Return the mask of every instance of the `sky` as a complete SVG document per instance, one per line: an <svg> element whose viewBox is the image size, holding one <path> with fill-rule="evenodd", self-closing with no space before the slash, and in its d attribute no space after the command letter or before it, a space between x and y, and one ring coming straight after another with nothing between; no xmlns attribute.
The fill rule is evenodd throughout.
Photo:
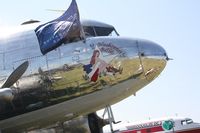
<svg viewBox="0 0 200 133"><path fill-rule="evenodd" d="M200 0L77 0L78 5L81 18L91 19L113 24L121 36L136 38L141 38L153 41L165 48L170 58L174 59L168 62L165 69L158 78L138 92L136 96L132 96L112 106L116 121L127 121L131 122L162 117L176 116L180 116L192 118L195 121L200 122L200 105L199 101L200 97L200 60L198 59L200 56L200 41L199 43L200 35ZM37 19L46 22L51 20L62 14L55 12L47 11L47 9L67 9L71 1L72 0L19 0L15 1L11 0L5 0L1 1L0 10L0 27L15 25L13 26L19 25L23 22L30 19Z"/></svg>

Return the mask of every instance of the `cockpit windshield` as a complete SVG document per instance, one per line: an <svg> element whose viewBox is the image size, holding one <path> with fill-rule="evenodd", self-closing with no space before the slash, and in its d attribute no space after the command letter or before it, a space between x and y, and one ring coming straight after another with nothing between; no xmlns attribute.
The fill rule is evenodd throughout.
<svg viewBox="0 0 200 133"><path fill-rule="evenodd" d="M114 28L102 27L93 27L85 26L83 27L86 37L95 36L118 36L119 35Z"/></svg>
<svg viewBox="0 0 200 133"><path fill-rule="evenodd" d="M86 37L104 36L119 36L119 35L113 26L103 23L95 21L91 21L87 20L88 21L82 21L83 29Z"/></svg>
<svg viewBox="0 0 200 133"><path fill-rule="evenodd" d="M187 118L186 119L181 121L181 124L184 125L192 124L194 122L192 121L194 120Z"/></svg>

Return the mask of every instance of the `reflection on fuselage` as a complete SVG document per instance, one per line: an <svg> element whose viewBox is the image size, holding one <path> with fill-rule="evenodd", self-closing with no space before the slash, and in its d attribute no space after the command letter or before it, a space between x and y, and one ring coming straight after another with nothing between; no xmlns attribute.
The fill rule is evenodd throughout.
<svg viewBox="0 0 200 133"><path fill-rule="evenodd" d="M122 38L120 37L112 38L114 37L95 37L87 38L85 42L81 41L66 44L52 51L45 55L41 54L40 50L34 31L27 31L29 32L14 35L9 38L0 40L0 79L2 84L13 70L25 61L29 61L29 66L26 72L20 80L11 87L14 97L10 102L2 99L0 101L0 120L7 119L22 114L60 103L102 90L124 82L130 80L137 81L136 85L134 81L130 86L133 90L132 92L135 92L153 80L164 68L166 64L166 53L164 49L154 43L143 40Z"/></svg>

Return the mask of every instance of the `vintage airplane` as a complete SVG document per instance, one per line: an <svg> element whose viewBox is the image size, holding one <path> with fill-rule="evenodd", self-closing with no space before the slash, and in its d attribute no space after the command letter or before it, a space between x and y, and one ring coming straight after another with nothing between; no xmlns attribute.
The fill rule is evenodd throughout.
<svg viewBox="0 0 200 133"><path fill-rule="evenodd" d="M88 20L80 21L76 2L73 0L67 11L60 17L52 21L42 24L37 21L32 20L24 23L18 29L7 35L0 37L0 128L1 132L21 132L44 127L56 123L74 119L79 116L84 116L87 120L87 128L92 133L102 132L101 128L106 122L96 116L94 112L101 109L118 102L130 96L148 84L159 75L166 65L167 60L169 59L164 49L156 43L147 40L139 39L135 39L120 37L113 26L100 22ZM75 127L72 123L71 127Z"/></svg>
<svg viewBox="0 0 200 133"><path fill-rule="evenodd" d="M191 118L177 117L170 117L166 118L162 118L140 122L130 123L114 125L116 126L115 133L199 133L200 131L200 123L198 123L194 122ZM104 131L104 133L108 133L111 131Z"/></svg>

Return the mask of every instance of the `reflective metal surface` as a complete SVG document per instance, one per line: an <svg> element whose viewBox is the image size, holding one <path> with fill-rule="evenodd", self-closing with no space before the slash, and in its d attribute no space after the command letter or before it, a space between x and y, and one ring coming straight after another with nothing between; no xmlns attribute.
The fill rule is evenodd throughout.
<svg viewBox="0 0 200 133"><path fill-rule="evenodd" d="M120 37L95 37L87 38L85 42L79 41L63 45L45 55L41 54L35 33L31 29L8 37L0 40L0 84L3 85L9 75L24 62L28 61L29 65L24 75L11 87L1 93L2 97L0 101L0 126L6 126L6 123L12 120L17 116L49 107L85 96L89 96L89 94L94 94L101 91L105 95L105 99L107 94L113 99L109 101L104 101L104 97L96 97L96 103L94 102L88 101L87 106L76 109L77 114L86 112L97 111L94 109L99 109L107 104L113 104L130 95L136 92L156 78L165 67L167 55L164 49L155 43L144 40L124 38ZM68 111L74 111L75 105L71 107L68 107ZM58 120L60 116L57 115L57 118L52 118L52 122ZM113 94L113 96L105 91L111 89ZM5 96L10 96L11 100L7 100L3 98ZM9 95L7 92L9 90Z"/></svg>

